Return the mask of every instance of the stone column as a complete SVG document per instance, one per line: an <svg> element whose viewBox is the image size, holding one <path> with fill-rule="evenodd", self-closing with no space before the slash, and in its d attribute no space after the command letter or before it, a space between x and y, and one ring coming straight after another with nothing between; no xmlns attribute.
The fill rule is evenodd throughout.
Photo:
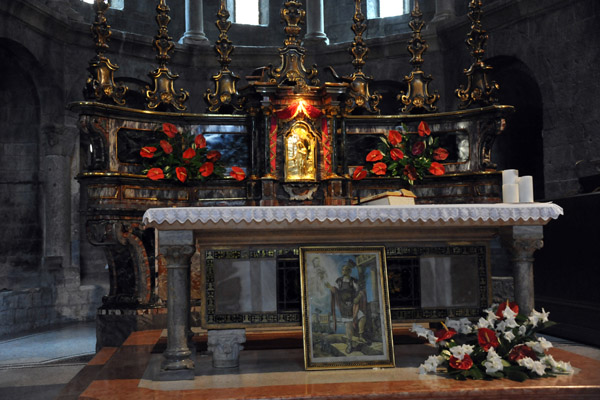
<svg viewBox="0 0 600 400"><path fill-rule="evenodd" d="M455 0L436 0L436 11L432 22L438 22L447 19L455 17Z"/></svg>
<svg viewBox="0 0 600 400"><path fill-rule="evenodd" d="M209 41L204 32L203 7L203 0L185 0L185 21L186 31L178 43L197 45L208 45Z"/></svg>
<svg viewBox="0 0 600 400"><path fill-rule="evenodd" d="M304 38L304 43L314 44L315 45L324 44L326 45L330 43L324 31L324 15L323 0L307 0L306 5L306 14L307 32Z"/></svg>
<svg viewBox="0 0 600 400"><path fill-rule="evenodd" d="M543 227L539 226L517 226L512 228L512 244L511 248L513 257L514 292L515 300L519 306L519 312L525 315L529 315L534 308L534 294L533 253L537 250L543 247Z"/></svg>
<svg viewBox="0 0 600 400"><path fill-rule="evenodd" d="M188 343L190 300L189 282L190 276L190 260L195 251L192 231L159 231L159 250L166 260L167 278L167 291L168 295L167 306L167 349L163 354L164 358L157 380L194 380L194 362L192 358L192 351Z"/></svg>

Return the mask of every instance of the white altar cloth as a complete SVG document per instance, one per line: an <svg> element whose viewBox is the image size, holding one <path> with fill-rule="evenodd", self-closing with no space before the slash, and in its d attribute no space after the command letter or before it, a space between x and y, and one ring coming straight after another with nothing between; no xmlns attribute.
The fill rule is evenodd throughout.
<svg viewBox="0 0 600 400"><path fill-rule="evenodd" d="M435 223L479 225L477 224L513 225L546 224L549 220L558 218L563 212L562 208L552 203L529 203L509 204L500 203L496 204L458 204L383 206L279 206L251 207L247 206L237 207L196 207L156 208L147 210L142 220L146 227L153 227L165 230L199 228L206 225L219 224L230 224L309 223L375 223L430 224Z"/></svg>

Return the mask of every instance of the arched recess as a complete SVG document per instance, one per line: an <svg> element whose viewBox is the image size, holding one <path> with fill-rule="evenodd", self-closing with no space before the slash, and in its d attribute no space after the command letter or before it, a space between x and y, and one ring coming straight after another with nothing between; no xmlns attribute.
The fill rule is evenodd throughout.
<svg viewBox="0 0 600 400"><path fill-rule="evenodd" d="M518 169L520 176L533 175L534 189L534 199L539 200L545 198L544 185L544 158L542 133L543 125L543 100L539 86L533 73L526 64L513 56L498 56L486 61L493 69L490 77L499 84L500 88L498 96L499 104L513 105L516 109L515 113L508 118L506 129L496 140L492 154L492 161L498 165L498 170L509 169Z"/></svg>
<svg viewBox="0 0 600 400"><path fill-rule="evenodd" d="M13 41L0 38L0 74L4 82L0 86L0 187L0 289L5 288L15 290L39 286L40 269L43 250L43 225L40 204L42 194L39 173L40 152L39 139L41 116L39 92L28 64L33 57L24 47Z"/></svg>

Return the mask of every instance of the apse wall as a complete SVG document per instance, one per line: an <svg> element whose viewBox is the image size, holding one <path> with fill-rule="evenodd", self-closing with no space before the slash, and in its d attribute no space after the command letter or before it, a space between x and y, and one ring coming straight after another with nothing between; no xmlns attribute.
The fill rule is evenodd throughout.
<svg viewBox="0 0 600 400"><path fill-rule="evenodd" d="M26 63L23 55L14 57L2 46L3 80L11 84L2 88L0 144L2 148L1 176L0 241L0 336L63 321L92 319L107 289L106 261L101 249L90 246L79 217L79 187L76 179L82 155L78 140L77 116L64 109L67 103L82 100L88 62L95 54L89 27L93 20L92 8L77 0L0 0L0 40L16 42L34 62ZM600 160L600 136L595 132L600 122L598 47L600 2L593 0L519 0L495 0L485 4L483 25L490 33L486 55L487 61L509 56L524 66L539 89L538 97L527 91L520 94L524 103L535 102L541 104L541 121L535 134L541 141L541 149L519 150L524 157L543 158L543 195L547 199L566 197L582 191L576 163ZM422 69L435 78L430 87L442 95L439 107L442 112L456 110L455 88L467 82L462 71L473 62L464 40L469 30L466 2L457 4L456 17L431 23L432 7L424 5L426 27L423 34L429 45ZM158 66L150 43L156 32L152 2L145 0L126 0L126 12L111 11L106 15L114 30L107 56L121 68L114 74L135 89L141 89L148 80L147 74ZM371 32L366 35L370 50L364 72L374 77L373 87L385 94L385 111L391 113L398 109L393 98L403 87L402 79L411 71L406 45L411 33L400 24L404 17L389 21L368 21ZM279 19L280 2L271 0L269 24L264 27L232 26L230 37L236 47L230 68L244 79L257 67L280 63L277 50L283 43L283 29ZM308 46L307 65L318 64L321 82L333 80L323 69L331 64L341 76L352 72L351 57L348 52L353 1L336 2L325 0L326 31L333 43L325 47ZM189 107L192 112L205 112L203 93L213 86L210 78L219 68L212 46L177 45L169 68L180 76L175 85L191 92ZM185 32L183 0L170 0L172 22L168 30L176 41ZM215 16L216 2L205 0L204 27L211 44L216 40ZM501 87L518 85L508 73L497 76ZM499 135L496 147L506 153L514 146ZM17 193L10 180L17 178L22 183ZM496 275L510 274L508 268L500 267ZM525 129L520 135L534 134Z"/></svg>

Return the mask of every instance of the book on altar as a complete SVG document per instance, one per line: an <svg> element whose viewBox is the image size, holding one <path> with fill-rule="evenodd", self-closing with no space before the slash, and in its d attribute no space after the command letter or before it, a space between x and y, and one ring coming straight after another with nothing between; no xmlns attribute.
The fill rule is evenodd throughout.
<svg viewBox="0 0 600 400"><path fill-rule="evenodd" d="M359 205L365 205L369 206L378 205L414 205L416 196L414 193L409 190L405 189L401 189L400 191L390 191L366 197L361 199Z"/></svg>

